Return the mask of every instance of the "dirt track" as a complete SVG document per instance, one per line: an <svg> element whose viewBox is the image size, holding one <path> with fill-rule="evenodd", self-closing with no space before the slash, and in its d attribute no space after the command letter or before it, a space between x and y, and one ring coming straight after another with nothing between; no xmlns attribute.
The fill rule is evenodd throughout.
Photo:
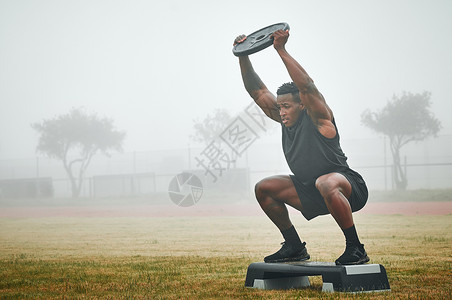
<svg viewBox="0 0 452 300"><path fill-rule="evenodd" d="M196 216L259 216L264 214L260 208L257 204L214 205L197 205L190 207L179 207L175 205L162 205L106 206L83 206L77 207L73 206L61 207L4 207L0 208L0 217L9 218L30 218L53 217L173 217ZM452 214L452 202L400 202L382 203L368 203L358 214L382 214L386 215L390 214L411 215L445 215Z"/></svg>

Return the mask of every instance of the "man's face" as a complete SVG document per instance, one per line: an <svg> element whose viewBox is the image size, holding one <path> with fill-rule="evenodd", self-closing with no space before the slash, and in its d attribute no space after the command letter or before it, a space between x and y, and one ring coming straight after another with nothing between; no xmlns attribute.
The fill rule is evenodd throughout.
<svg viewBox="0 0 452 300"><path fill-rule="evenodd" d="M282 95L277 95L277 104L280 114L282 123L287 127L291 127L295 124L299 117L302 110L303 110L303 106L301 102L297 102L292 94L286 94Z"/></svg>

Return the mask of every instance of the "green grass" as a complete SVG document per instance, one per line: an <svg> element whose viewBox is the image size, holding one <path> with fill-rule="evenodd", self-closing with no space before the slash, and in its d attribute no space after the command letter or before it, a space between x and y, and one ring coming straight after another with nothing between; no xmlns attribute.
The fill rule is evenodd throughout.
<svg viewBox="0 0 452 300"><path fill-rule="evenodd" d="M311 298L332 299L342 298L359 299L452 299L452 216L385 216L356 214L355 218L360 236L373 263L379 263L385 266L391 286L391 292L368 294L321 293L322 282L320 277L311 277L311 287L298 290L275 291L244 288L246 270L249 264L278 249L281 236L266 217L228 217L154 218L76 218L0 219L0 299L59 299L63 298L116 299L299 299ZM321 217L308 222L294 212L293 220L300 234L306 242L313 261L332 261L343 252L343 235L330 216Z"/></svg>

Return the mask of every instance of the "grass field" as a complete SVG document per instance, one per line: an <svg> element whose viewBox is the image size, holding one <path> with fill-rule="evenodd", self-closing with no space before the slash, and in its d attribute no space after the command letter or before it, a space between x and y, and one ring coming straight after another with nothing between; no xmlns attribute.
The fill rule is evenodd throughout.
<svg viewBox="0 0 452 300"><path fill-rule="evenodd" d="M314 298L329 299L343 298L374 299L452 299L452 215L433 216L365 215L356 214L355 218L360 236L373 263L385 265L391 287L391 292L368 294L321 293L322 281L320 277L310 277L311 287L298 290L275 291L244 288L247 267L251 262L262 261L262 257L278 249L281 236L265 216L215 217L116 218L109 217L99 218L76 217L66 218L0 218L0 299L40 298L45 299L77 298L102 299L294 299ZM294 215L293 220L301 236L305 240L313 261L334 261L343 251L343 235L330 216L320 217L308 222L299 215Z"/></svg>

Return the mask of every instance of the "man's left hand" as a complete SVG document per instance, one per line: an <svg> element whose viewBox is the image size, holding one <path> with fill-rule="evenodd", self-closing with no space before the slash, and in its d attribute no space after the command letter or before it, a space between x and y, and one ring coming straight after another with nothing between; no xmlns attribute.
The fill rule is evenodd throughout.
<svg viewBox="0 0 452 300"><path fill-rule="evenodd" d="M272 34L273 40L274 38L273 44L275 49L278 50L284 49L289 37L289 30L277 30Z"/></svg>

